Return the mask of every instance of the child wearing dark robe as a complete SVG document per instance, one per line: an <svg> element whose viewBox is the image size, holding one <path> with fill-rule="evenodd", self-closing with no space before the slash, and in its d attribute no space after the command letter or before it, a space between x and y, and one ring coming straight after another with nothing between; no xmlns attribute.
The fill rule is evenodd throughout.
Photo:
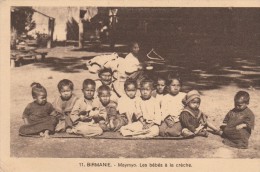
<svg viewBox="0 0 260 172"><path fill-rule="evenodd" d="M25 125L21 126L19 130L19 134L22 135L31 135L38 134L43 137L48 138L49 138L49 134L54 133L56 124L57 124L57 120L55 116L56 114L54 109L51 103L47 102L47 92L46 90L41 84L37 83L33 83L31 84L32 90L32 96L34 100L34 101L28 104L23 113L23 117Z"/></svg>
<svg viewBox="0 0 260 172"><path fill-rule="evenodd" d="M246 149L248 148L249 140L251 133L251 132L254 128L255 116L253 112L247 107L249 103L250 97L248 93L244 91L239 91L235 96L234 101L235 107L231 110L228 112L223 121L224 125L220 126L223 131L223 135L222 135L224 138L223 143L226 145L237 148Z"/></svg>

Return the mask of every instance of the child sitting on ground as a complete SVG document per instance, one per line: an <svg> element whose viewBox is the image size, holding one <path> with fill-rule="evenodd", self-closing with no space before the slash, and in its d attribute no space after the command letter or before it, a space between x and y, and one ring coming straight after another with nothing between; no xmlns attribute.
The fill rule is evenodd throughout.
<svg viewBox="0 0 260 172"><path fill-rule="evenodd" d="M104 132L103 131L98 124L94 122L91 116L95 116L97 113L93 106L94 97L96 84L94 83L96 82L91 79L85 79L83 83L82 90L84 97L83 97L76 101L76 102L71 112L70 117L73 123L73 127L70 133L79 134L80 134L86 137L100 135Z"/></svg>
<svg viewBox="0 0 260 172"><path fill-rule="evenodd" d="M72 81L71 81L67 79L64 79L60 81L57 86L60 94L60 96L56 98L52 104L57 114L57 117L59 121L55 129L56 132L62 132L71 130L72 126L72 122L69 115L71 112L73 107L78 99L72 92L73 92L74 85L73 85Z"/></svg>
<svg viewBox="0 0 260 172"><path fill-rule="evenodd" d="M156 87L156 91L155 89L152 94L153 94L153 98L154 96L160 103L160 108L161 106L162 100L163 100L165 95L167 94L166 83L167 82L165 78L160 76L157 79Z"/></svg>
<svg viewBox="0 0 260 172"><path fill-rule="evenodd" d="M19 130L19 134L22 135L31 135L38 134L43 137L48 138L49 138L49 134L50 134L54 133L56 124L57 124L57 120L55 116L55 111L51 103L47 102L47 92L46 90L41 84L37 83L33 83L31 84L32 90L32 96L34 100L33 102L28 104L23 113L23 117L25 125L21 126Z"/></svg>
<svg viewBox="0 0 260 172"><path fill-rule="evenodd" d="M201 101L199 92L197 90L193 90L189 92L188 92L182 101L184 105L184 108L180 115L180 120L181 124L184 129L182 130L182 134L184 137L195 136L199 136L208 137L208 133L206 129L208 127L213 130L216 134L221 134L220 130L217 129L214 125L209 122L206 115L202 112L201 112L199 108Z"/></svg>
<svg viewBox="0 0 260 172"><path fill-rule="evenodd" d="M122 95L122 97L120 97L118 101L118 105L117 109L119 114L124 115L127 117L127 124L129 124L133 122L136 118L137 108L137 102L141 101L140 100L140 96L137 96L137 85L136 81L135 81L131 79L127 79L124 85L125 94Z"/></svg>
<svg viewBox="0 0 260 172"><path fill-rule="evenodd" d="M237 92L234 99L235 107L231 110L228 113L225 117L223 121L224 125L220 127L223 129L223 136L224 138L223 143L229 146L244 149L248 148L248 144L249 138L251 134L251 130L254 129L255 116L253 112L247 107L249 103L250 97L248 93L244 91L240 91L238 92Z"/></svg>
<svg viewBox="0 0 260 172"><path fill-rule="evenodd" d="M145 138L158 136L159 132L159 127L158 127L161 123L161 117L159 103L156 99L156 98L152 97L153 86L153 82L150 80L143 80L141 83L141 90L140 88L141 95L141 99L139 103L137 103L137 108L138 112L137 113L137 117L138 121L127 125L122 127L121 127L120 131L123 136L129 136Z"/></svg>
<svg viewBox="0 0 260 172"><path fill-rule="evenodd" d="M180 122L179 117L180 114L183 109L182 99L184 98L186 94L182 92L180 92L181 88L181 82L179 78L175 77L170 77L168 83L168 89L169 94L165 95L162 100L162 123L160 127L159 125L160 132L160 136L171 136L175 137L181 135L182 127Z"/></svg>
<svg viewBox="0 0 260 172"><path fill-rule="evenodd" d="M127 119L125 115L119 115L117 112L117 103L111 100L110 99L111 94L109 93L111 92L110 88L106 85L103 85L98 88L98 99L95 99L93 106L97 111L96 115L94 116L93 117L94 121L99 124L103 131L116 131L122 127L120 126L126 125L127 123Z"/></svg>

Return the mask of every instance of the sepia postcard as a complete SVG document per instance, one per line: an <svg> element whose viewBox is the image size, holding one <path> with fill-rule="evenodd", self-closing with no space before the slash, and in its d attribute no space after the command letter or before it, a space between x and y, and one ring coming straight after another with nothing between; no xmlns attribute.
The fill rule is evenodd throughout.
<svg viewBox="0 0 260 172"><path fill-rule="evenodd" d="M93 0L63 1L1 0L0 5L1 29L0 50L1 80L0 84L1 106L0 171L6 172L43 171L182 171L245 171L260 172L260 129L258 124L260 120L260 2L256 0L245 1L233 0L204 0L184 1L176 0L171 1L143 0L122 1L111 0L99 1Z"/></svg>

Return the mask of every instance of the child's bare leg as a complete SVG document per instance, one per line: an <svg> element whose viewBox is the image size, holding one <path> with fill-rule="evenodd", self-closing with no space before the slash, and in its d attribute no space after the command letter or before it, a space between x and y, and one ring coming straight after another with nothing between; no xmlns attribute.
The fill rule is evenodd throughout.
<svg viewBox="0 0 260 172"><path fill-rule="evenodd" d="M211 129L217 134L222 135L223 132L218 128L211 123L209 122L207 122L207 126Z"/></svg>
<svg viewBox="0 0 260 172"><path fill-rule="evenodd" d="M45 130L44 134L44 138L50 138L49 134L49 130Z"/></svg>
<svg viewBox="0 0 260 172"><path fill-rule="evenodd" d="M213 123L207 122L207 127L208 127L214 131L218 131L219 129L212 124Z"/></svg>

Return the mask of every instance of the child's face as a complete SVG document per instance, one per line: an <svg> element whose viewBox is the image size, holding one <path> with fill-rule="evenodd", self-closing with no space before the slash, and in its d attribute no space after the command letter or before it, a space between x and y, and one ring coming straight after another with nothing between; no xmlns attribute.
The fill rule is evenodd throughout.
<svg viewBox="0 0 260 172"><path fill-rule="evenodd" d="M157 88L157 93L162 94L163 94L165 88L166 82L165 84L165 80L158 80L157 83L156 90Z"/></svg>
<svg viewBox="0 0 260 172"><path fill-rule="evenodd" d="M180 82L178 80L174 79L173 81L172 79L171 85L170 83L169 90L170 94L175 95L176 95L180 92L181 86Z"/></svg>
<svg viewBox="0 0 260 172"><path fill-rule="evenodd" d="M133 98L135 97L137 90L134 84L131 84L127 85L127 86L125 90L127 96L132 99Z"/></svg>
<svg viewBox="0 0 260 172"><path fill-rule="evenodd" d="M141 94L141 97L144 99L150 99L152 95L152 88L151 84L147 83L144 83L141 88L140 90Z"/></svg>
<svg viewBox="0 0 260 172"><path fill-rule="evenodd" d="M36 97L34 99L37 104L41 105L45 105L47 102L47 94L43 92L39 92L41 93L38 93Z"/></svg>
<svg viewBox="0 0 260 172"><path fill-rule="evenodd" d="M235 109L236 109L240 111L241 111L247 108L248 103L246 101L245 103L244 97L241 97L235 100Z"/></svg>
<svg viewBox="0 0 260 172"><path fill-rule="evenodd" d="M104 90L100 93L99 98L101 103L105 106L109 104L110 100L110 95L111 97L110 91Z"/></svg>
<svg viewBox="0 0 260 172"><path fill-rule="evenodd" d="M132 53L136 55L138 54L140 49L138 44L137 43L133 45L132 49Z"/></svg>
<svg viewBox="0 0 260 172"><path fill-rule="evenodd" d="M89 84L85 86L84 87L82 90L83 93L85 98L89 100L93 99L95 91L95 86L93 85Z"/></svg>
<svg viewBox="0 0 260 172"><path fill-rule="evenodd" d="M191 100L188 104L189 107L194 110L198 110L200 105L201 100L198 98L194 98L196 99Z"/></svg>
<svg viewBox="0 0 260 172"><path fill-rule="evenodd" d="M102 84L106 85L110 85L112 82L112 76L110 72L105 72L100 75L100 79L102 83Z"/></svg>
<svg viewBox="0 0 260 172"><path fill-rule="evenodd" d="M67 100L69 100L71 98L72 94L72 89L68 86L63 86L60 91L60 96L61 94L62 99Z"/></svg>

